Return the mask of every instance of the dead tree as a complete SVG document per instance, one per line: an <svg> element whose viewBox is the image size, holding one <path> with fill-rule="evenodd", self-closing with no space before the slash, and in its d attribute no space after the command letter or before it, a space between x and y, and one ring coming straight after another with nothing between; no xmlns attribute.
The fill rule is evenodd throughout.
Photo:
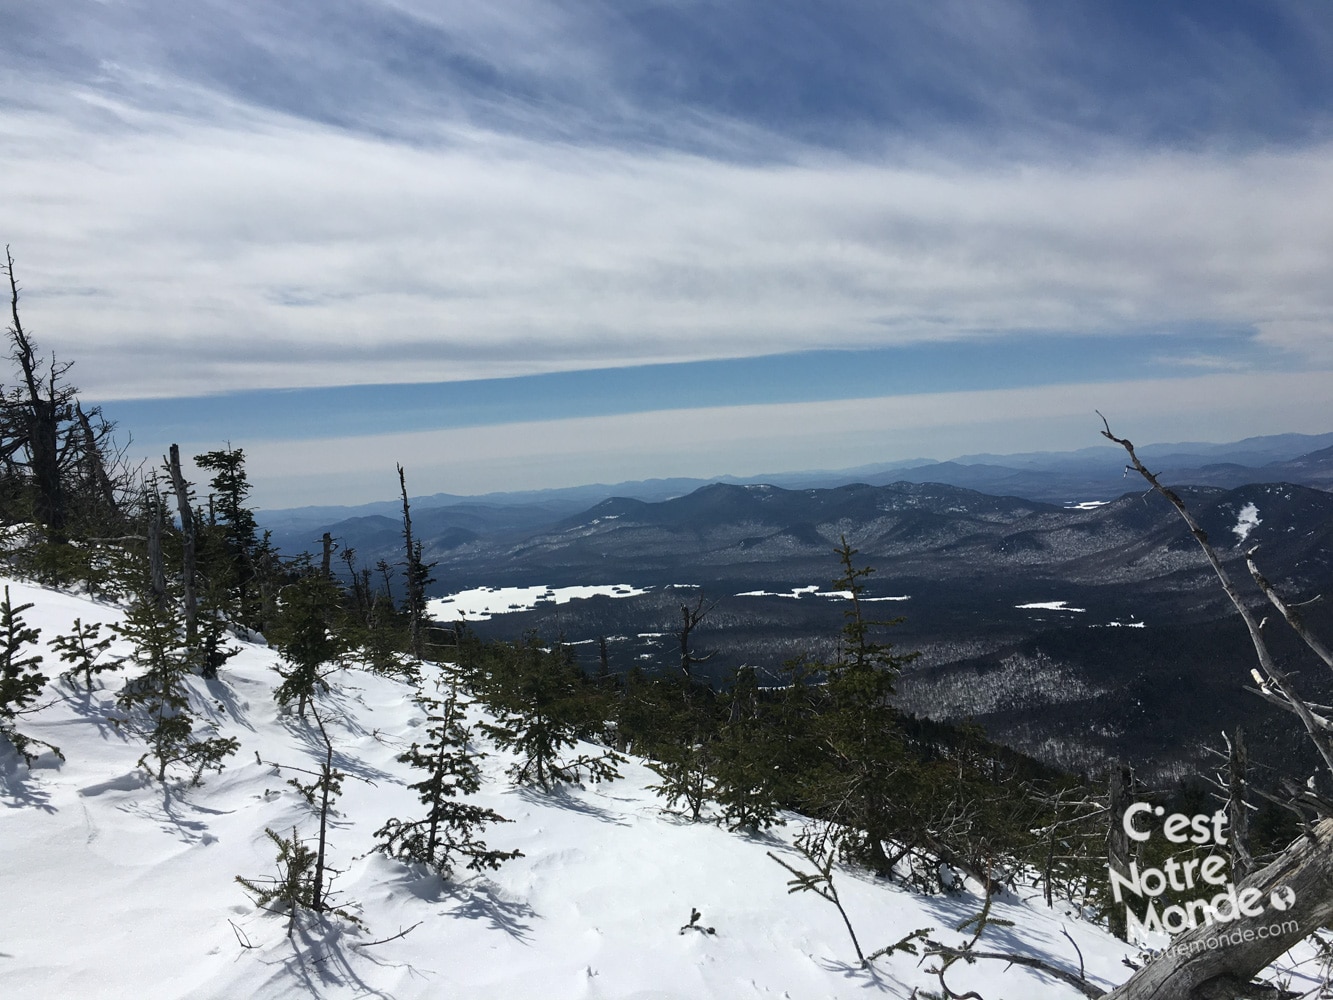
<svg viewBox="0 0 1333 1000"><path fill-rule="evenodd" d="M410 511L403 467L399 464L397 468L400 484L403 512L404 537L406 550L405 579L407 592L406 605L409 621L411 655L420 660L424 653L424 622L426 615L425 589L433 581L428 572L435 563L425 563L422 541L413 539Z"/></svg>
<svg viewBox="0 0 1333 1000"><path fill-rule="evenodd" d="M1138 971L1132 978L1107 996L1112 1000L1231 1000L1256 995L1250 980L1287 950L1333 919L1333 802L1317 792L1312 778L1306 787L1295 789L1294 805L1320 817L1272 863L1239 882L1237 893L1252 889L1265 900L1280 890L1287 905L1225 924L1204 923L1173 938L1172 947ZM1333 718L1319 706L1311 706L1298 694L1288 673L1273 660L1258 622L1230 577L1204 531L1176 492L1165 486L1140 461L1131 442L1113 435L1103 416L1104 436L1125 448L1133 469L1174 506L1194 537L1247 628L1259 666L1252 671L1260 696L1296 715L1324 763L1328 776L1333 776ZM1258 587L1315 655L1333 670L1333 655L1309 632L1258 569L1252 548L1247 554L1247 565Z"/></svg>
<svg viewBox="0 0 1333 1000"><path fill-rule="evenodd" d="M691 635L711 610L716 606L716 602L705 607L704 598L700 597L693 608L688 605L681 605L681 627L677 634L680 652L680 667L686 683L693 681L692 670L693 665L707 661L713 654L701 656L696 655L691 645Z"/></svg>
<svg viewBox="0 0 1333 1000"><path fill-rule="evenodd" d="M6 514L30 519L44 527L48 541L64 542L70 533L116 520L134 490L137 472L126 467L125 453L111 442L114 425L104 418L98 406L85 410L77 400L77 389L65 379L73 363L42 358L21 319L19 308L20 290L8 246L1 269L8 278L10 290L9 359L15 366L19 385L0 393L0 499L10 507Z"/></svg>
<svg viewBox="0 0 1333 1000"><path fill-rule="evenodd" d="M71 365L57 363L54 356L48 366L38 357L35 346L24 329L18 309L19 291L11 254L7 245L5 269L11 290L11 325L8 330L11 343L11 359L19 368L23 384L5 404L14 444L11 454L22 448L27 452L29 469L36 494L35 515L53 540L63 539L67 514L59 458L60 423L68 417L73 388L59 384Z"/></svg>
<svg viewBox="0 0 1333 1000"><path fill-rule="evenodd" d="M173 443L170 447L167 468L173 484L181 526L182 554L183 600L187 643L193 646L197 638L196 550L196 532L194 515L190 500L190 484L183 478L178 445Z"/></svg>

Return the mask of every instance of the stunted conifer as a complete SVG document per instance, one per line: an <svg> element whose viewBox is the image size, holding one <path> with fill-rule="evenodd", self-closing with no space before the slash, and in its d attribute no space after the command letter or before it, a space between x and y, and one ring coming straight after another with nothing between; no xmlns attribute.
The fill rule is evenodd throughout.
<svg viewBox="0 0 1333 1000"><path fill-rule="evenodd" d="M479 759L486 756L469 745L470 730L462 721L462 703L455 689L443 700L423 695L416 702L427 713L425 743L415 743L396 759L425 772L423 779L410 785L426 808L425 817L416 820L390 819L374 834L379 841L375 849L403 861L424 864L447 879L460 859L465 859L468 870L492 869L522 853L493 850L481 839L480 832L488 824L510 821L489 808L463 801L460 797L476 793L480 787Z"/></svg>

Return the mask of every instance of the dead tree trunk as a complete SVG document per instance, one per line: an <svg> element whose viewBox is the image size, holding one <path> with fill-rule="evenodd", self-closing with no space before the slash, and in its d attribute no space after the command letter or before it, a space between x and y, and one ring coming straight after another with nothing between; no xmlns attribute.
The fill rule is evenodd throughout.
<svg viewBox="0 0 1333 1000"><path fill-rule="evenodd" d="M166 604L166 581L162 543L163 517L160 498L154 484L153 491L153 498L149 508L147 531L147 543L151 594L154 605L161 610Z"/></svg>
<svg viewBox="0 0 1333 1000"><path fill-rule="evenodd" d="M1121 821L1130 803L1133 779L1131 768L1116 765L1111 769L1108 791L1108 821L1106 848L1109 865L1123 876L1128 876L1130 864L1135 861L1129 837ZM1123 939L1128 931L1123 911L1114 907L1109 914L1109 923L1112 933Z"/></svg>
<svg viewBox="0 0 1333 1000"><path fill-rule="evenodd" d="M1230 854L1233 879L1241 879L1249 875L1253 869L1253 860L1249 850L1249 818L1246 800L1248 757L1242 728L1237 727L1231 739L1228 766L1228 797L1227 808Z"/></svg>
<svg viewBox="0 0 1333 1000"><path fill-rule="evenodd" d="M691 643L691 635L716 604L711 604L706 607L702 596L693 608L687 605L681 605L682 624L677 634L680 651L680 667L687 685L693 681L692 665L702 663L712 657L711 653L704 656L695 656Z"/></svg>
<svg viewBox="0 0 1333 1000"><path fill-rule="evenodd" d="M11 356L22 371L26 396L17 406L21 413L18 430L26 445L30 470L36 492L35 517L47 530L50 541L63 541L66 519L66 506L60 470L59 437L62 410L67 407L69 392L57 388L57 380L69 366L57 365L53 356L48 373L44 373L34 345L23 328L18 308L19 294L11 254L6 246L6 263L4 267L11 289L11 325L8 331L12 345Z"/></svg>
<svg viewBox="0 0 1333 1000"><path fill-rule="evenodd" d="M1237 895L1251 888L1260 891L1263 909L1260 915L1188 930L1173 939L1170 949L1152 960L1125 983L1108 994L1106 1000L1238 1000L1256 995L1250 984L1253 977L1310 932L1333 921L1333 820L1323 820L1306 836L1291 844L1274 862L1237 884ZM1290 905L1281 911L1270 904L1270 895L1285 887Z"/></svg>
<svg viewBox="0 0 1333 1000"><path fill-rule="evenodd" d="M420 659L423 653L422 636L422 621L424 606L424 594L422 588L421 554L413 539L409 504L403 468L400 463L397 467L400 483L403 513L404 534L406 549L405 575L407 590L407 607L409 618L409 638L412 655Z"/></svg>
<svg viewBox="0 0 1333 1000"><path fill-rule="evenodd" d="M181 524L183 554L182 558L183 596L187 643L193 646L197 638L196 552L196 535L194 517L189 498L189 486L182 474L178 444L170 445L168 469L174 487Z"/></svg>
<svg viewBox="0 0 1333 1000"><path fill-rule="evenodd" d="M1333 819L1323 818L1268 866L1242 880L1235 891L1258 890L1259 915L1212 926L1203 925L1175 937L1170 948L1109 995L1114 1000L1234 1000L1255 995L1249 981L1281 954L1333 919ZM1288 673L1277 665L1268 648L1259 623L1225 570L1208 537L1177 494L1163 485L1140 461L1131 442L1113 435L1103 416L1104 436L1126 449L1133 469L1175 507L1201 548L1248 631L1260 666L1252 672L1264 697L1297 715L1326 766L1328 774L1333 774L1333 721L1314 711L1298 694ZM1287 605L1253 564L1252 549L1246 562L1257 584L1315 655L1333 668L1333 655L1288 613ZM1333 811L1333 804L1312 787L1298 791L1294 801L1317 810L1325 818Z"/></svg>

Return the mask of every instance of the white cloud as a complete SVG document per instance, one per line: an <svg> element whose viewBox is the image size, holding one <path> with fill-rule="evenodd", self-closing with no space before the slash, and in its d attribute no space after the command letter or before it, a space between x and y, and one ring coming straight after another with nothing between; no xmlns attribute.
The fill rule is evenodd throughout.
<svg viewBox="0 0 1333 1000"><path fill-rule="evenodd" d="M1104 443L1094 408L1106 414L1117 434L1136 440L1233 440L1264 433L1328 431L1330 414L1325 391L1333 372L1323 371L1296 374L1232 375L918 395L796 404L704 408L311 441L264 441L244 445L258 503L270 508L315 502L355 503L387 497L395 491L394 463L405 464L413 494L444 492L465 494L675 476L752 475L798 469L832 469L921 456L945 458L966 452L1081 448Z"/></svg>
<svg viewBox="0 0 1333 1000"><path fill-rule="evenodd" d="M100 396L173 395L247 387L452 379L601 366L1048 329L1103 330L1194 322L1262 324L1275 347L1326 357L1327 340L1290 332L1316 323L1333 308L1333 149L1247 154L1104 155L1076 164L913 168L824 158L774 165L726 163L687 155L541 143L460 128L440 131L428 147L389 143L242 108L217 105L211 121L122 109L103 95L85 95L85 115L0 112L0 165L11 210L0 238L12 244L26 290L25 320L45 346L77 360L84 390Z"/></svg>

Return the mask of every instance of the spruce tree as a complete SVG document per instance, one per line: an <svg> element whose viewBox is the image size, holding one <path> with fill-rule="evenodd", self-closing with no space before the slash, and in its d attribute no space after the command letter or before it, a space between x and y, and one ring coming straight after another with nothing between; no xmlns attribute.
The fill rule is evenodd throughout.
<svg viewBox="0 0 1333 1000"><path fill-rule="evenodd" d="M7 585L0 607L0 737L6 738L30 767L38 755L30 751L34 745L44 746L63 759L58 748L42 740L20 733L16 727L18 717L35 710L35 704L48 678L37 669L43 658L40 653L24 653L38 642L40 630L25 623L22 614L34 606L30 603L14 607Z"/></svg>
<svg viewBox="0 0 1333 1000"><path fill-rule="evenodd" d="M721 821L731 829L763 830L780 822L778 812L784 796L789 792L782 759L785 740L778 724L777 711L761 697L755 667L742 665L736 672L724 703L726 718L713 745L713 796L721 809Z"/></svg>
<svg viewBox="0 0 1333 1000"><path fill-rule="evenodd" d="M214 472L208 503L208 523L203 535L204 573L219 592L219 610L224 616L249 627L255 624L259 614L253 585L256 575L254 563L258 532L257 523L248 503L250 487L244 465L244 450L228 448L194 456L194 462L199 468Z"/></svg>
<svg viewBox="0 0 1333 1000"><path fill-rule="evenodd" d="M76 617L73 634L59 635L48 644L54 651L58 652L62 661L72 665L61 674L61 678L72 683L75 677L81 674L88 692L92 691L93 678L96 674L117 670L123 665L123 657L102 661L113 641L113 636L101 637L101 625L97 623L85 625Z"/></svg>
<svg viewBox="0 0 1333 1000"><path fill-rule="evenodd" d="M296 700L298 716L304 717L308 701L321 689L328 689L320 670L340 656L346 649L338 627L341 591L336 583L317 572L309 573L282 591L279 614L270 633L285 666L276 667L283 680L275 691L275 699L285 706Z"/></svg>
<svg viewBox="0 0 1333 1000"><path fill-rule="evenodd" d="M918 781L890 700L898 672L912 657L894 654L890 646L874 639L875 629L895 623L867 619L862 602L866 579L874 570L853 565L854 551L844 537L837 551L844 572L834 585L848 600L839 655L833 663L821 664L826 679L813 720L813 744L820 752L805 780L806 809L845 826L850 834L842 841L844 852L882 876L890 875L893 867L883 844L901 833L896 801Z"/></svg>
<svg viewBox="0 0 1333 1000"><path fill-rule="evenodd" d="M647 766L658 775L660 781L648 787L666 801L664 811L687 816L693 823L701 820L705 806L715 797L715 699L712 690L693 684L682 672L650 680L636 675L630 678L621 707L623 721L633 738L636 752L648 758Z"/></svg>
<svg viewBox="0 0 1333 1000"><path fill-rule="evenodd" d="M142 595L129 608L122 623L113 629L135 646L134 659L144 671L123 686L117 700L122 713L116 724L144 738L151 748L139 759L139 765L153 771L148 762L151 757L156 763L156 779L164 782L169 769L178 764L188 768L192 784L198 784L205 769L222 770L225 759L240 747L236 738L216 736L216 727L206 724L197 728L186 680L199 666L199 650L186 642L184 617L176 604L168 600L157 601L150 595Z"/></svg>
<svg viewBox="0 0 1333 1000"><path fill-rule="evenodd" d="M477 761L485 755L470 747L470 730L462 723L462 704L455 688L444 701L422 694L416 701L427 713L424 744L415 743L396 759L426 773L422 780L407 786L416 791L427 812L423 818L415 820L390 819L374 834L379 841L375 849L399 860L424 864L448 879L459 858L467 858L466 867L471 870L496 869L503 861L522 856L520 851L505 852L488 848L479 833L487 823L511 822L491 809L459 800L461 796L474 794L480 789L480 772Z"/></svg>
<svg viewBox="0 0 1333 1000"><path fill-rule="evenodd" d="M603 692L587 682L564 646L547 650L534 635L517 644L496 643L486 647L474 675L481 680L480 694L496 718L493 723L483 723L481 728L502 748L514 751L518 758L508 773L519 783L535 784L547 790L561 783L577 783L585 772L593 782L619 777L617 766L624 759L607 747L599 753L568 754L581 741L599 735L611 708Z"/></svg>

